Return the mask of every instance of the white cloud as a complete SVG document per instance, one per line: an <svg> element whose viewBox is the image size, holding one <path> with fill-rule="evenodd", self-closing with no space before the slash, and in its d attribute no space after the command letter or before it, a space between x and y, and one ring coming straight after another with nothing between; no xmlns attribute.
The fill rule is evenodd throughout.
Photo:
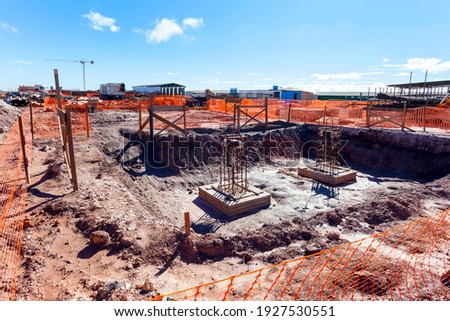
<svg viewBox="0 0 450 321"><path fill-rule="evenodd" d="M389 60L388 58L383 58L383 64L387 63Z"/></svg>
<svg viewBox="0 0 450 321"><path fill-rule="evenodd" d="M200 27L204 25L203 17L199 18L188 17L188 18L183 19L182 24L184 29L190 27L195 29Z"/></svg>
<svg viewBox="0 0 450 321"><path fill-rule="evenodd" d="M432 73L436 73L450 70L450 61L443 62L440 58L408 58L407 63L403 65L403 69L408 70L420 70L425 71L427 70Z"/></svg>
<svg viewBox="0 0 450 321"><path fill-rule="evenodd" d="M322 92L358 92L367 93L370 87L372 93L374 90L374 88L383 87L387 86L385 84L380 82L368 83L364 83L348 82L344 83L328 82L323 83L309 83L297 86L293 86L297 88L315 93Z"/></svg>
<svg viewBox="0 0 450 321"><path fill-rule="evenodd" d="M158 22L155 28L147 31L146 36L147 42L152 43L160 43L168 40L172 37L178 35L183 35L184 31L183 30L174 19L163 18L162 20Z"/></svg>
<svg viewBox="0 0 450 321"><path fill-rule="evenodd" d="M385 72L370 72L364 73L352 72L350 73L344 73L328 74L324 74L316 73L311 75L311 77L315 78L318 80L322 80L341 79L360 79L364 76L367 75L371 75L382 74Z"/></svg>
<svg viewBox="0 0 450 321"><path fill-rule="evenodd" d="M118 32L121 28L115 25L116 21L116 19L104 16L97 12L93 12L92 10L87 14L83 14L82 17L89 20L91 23L91 28L98 31L104 31L103 27L105 27L109 28L111 32Z"/></svg>
<svg viewBox="0 0 450 321"><path fill-rule="evenodd" d="M13 60L13 62L23 64L32 64L32 62L23 60L15 59L17 60Z"/></svg>
<svg viewBox="0 0 450 321"><path fill-rule="evenodd" d="M18 32L18 29L15 27L5 22L0 22L0 29L1 29L11 32Z"/></svg>
<svg viewBox="0 0 450 321"><path fill-rule="evenodd" d="M450 61L442 61L442 59L436 58L410 58L403 64L384 64L383 67L399 69L400 70L407 70L411 71L418 70L425 72L427 69L431 73L435 73L444 72L450 70Z"/></svg>
<svg viewBox="0 0 450 321"><path fill-rule="evenodd" d="M250 76L258 76L262 74L260 73L248 73L245 75Z"/></svg>
<svg viewBox="0 0 450 321"><path fill-rule="evenodd" d="M392 76L397 76L401 77L410 76L410 73L408 72L402 72L395 74Z"/></svg>
<svg viewBox="0 0 450 321"><path fill-rule="evenodd" d="M169 77L170 76L174 75L178 75L181 73L177 72L168 72Z"/></svg>

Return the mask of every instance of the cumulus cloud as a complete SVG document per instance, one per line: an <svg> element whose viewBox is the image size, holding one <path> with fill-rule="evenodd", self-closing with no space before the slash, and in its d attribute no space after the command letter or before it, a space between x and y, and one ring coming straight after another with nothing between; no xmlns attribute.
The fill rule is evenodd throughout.
<svg viewBox="0 0 450 321"><path fill-rule="evenodd" d="M403 65L403 69L408 70L420 70L424 71L428 70L429 72L436 73L450 70L450 61L443 61L438 58L411 58L407 59L407 63Z"/></svg>
<svg viewBox="0 0 450 321"><path fill-rule="evenodd" d="M390 60L388 58L383 58L383 63L386 63Z"/></svg>
<svg viewBox="0 0 450 321"><path fill-rule="evenodd" d="M254 72L252 73L248 73L245 75L250 76L258 76L262 74L260 73Z"/></svg>
<svg viewBox="0 0 450 321"><path fill-rule="evenodd" d="M32 64L32 62L23 60L15 59L17 60L13 60L13 62L23 64Z"/></svg>
<svg viewBox="0 0 450 321"><path fill-rule="evenodd" d="M0 22L0 29L1 29L11 32L18 32L18 29L15 27L5 22Z"/></svg>
<svg viewBox="0 0 450 321"><path fill-rule="evenodd" d="M396 76L403 77L410 76L410 73L408 72L401 72L393 75Z"/></svg>
<svg viewBox="0 0 450 321"><path fill-rule="evenodd" d="M342 73L328 74L324 74L316 73L311 75L311 77L315 78L318 80L322 80L341 79L360 79L364 76L367 75L371 75L382 74L385 72L370 72L362 73L356 72L353 72L349 73Z"/></svg>
<svg viewBox="0 0 450 321"><path fill-rule="evenodd" d="M177 75L181 74L178 72L168 72L169 77L170 76Z"/></svg>
<svg viewBox="0 0 450 321"><path fill-rule="evenodd" d="M200 27L204 25L203 18L197 18L190 17L183 19L182 23L184 29L190 27L195 29Z"/></svg>
<svg viewBox="0 0 450 321"><path fill-rule="evenodd" d="M88 14L83 14L82 17L89 20L91 24L91 28L98 31L104 31L104 27L109 28L111 32L117 32L121 29L114 23L116 23L116 19L104 16L97 12L95 12L91 10Z"/></svg>
<svg viewBox="0 0 450 321"><path fill-rule="evenodd" d="M147 31L146 36L147 42L152 43L160 43L168 40L174 36L181 35L185 32L183 30L174 19L163 18L162 20L158 22L155 28Z"/></svg>
<svg viewBox="0 0 450 321"><path fill-rule="evenodd" d="M436 58L408 58L404 64L384 64L383 67L388 67L397 69L402 70L407 70L411 71L418 70L425 72L427 69L431 73L435 73L444 72L450 70L450 61L442 61L442 59Z"/></svg>
<svg viewBox="0 0 450 321"><path fill-rule="evenodd" d="M188 28L192 28L197 29L204 25L203 18L196 18L188 17L188 18L183 19L181 26L175 19L164 18L156 23L156 25L153 29L145 30L146 39L148 43L159 43L167 41L173 37L178 36L185 35L185 30ZM141 33L144 31L141 29L134 29L133 31L137 33ZM186 39L191 40L195 39L195 38L187 36Z"/></svg>

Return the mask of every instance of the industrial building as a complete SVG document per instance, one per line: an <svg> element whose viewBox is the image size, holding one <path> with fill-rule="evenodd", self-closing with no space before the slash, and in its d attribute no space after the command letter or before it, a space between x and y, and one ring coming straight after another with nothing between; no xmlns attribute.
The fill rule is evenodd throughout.
<svg viewBox="0 0 450 321"><path fill-rule="evenodd" d="M151 94L174 95L185 95L185 86L179 84L173 83L164 83L166 84L162 84L142 85L132 86L134 92L140 94Z"/></svg>
<svg viewBox="0 0 450 321"><path fill-rule="evenodd" d="M267 98L271 98L289 100L310 100L315 99L315 95L313 93L289 87L285 88L280 88L274 85L272 89L264 90L239 90L239 98L248 98L252 99Z"/></svg>
<svg viewBox="0 0 450 321"><path fill-rule="evenodd" d="M365 101L371 98L375 98L375 93L368 94L370 93L367 92L318 92L316 95L318 100L358 100Z"/></svg>

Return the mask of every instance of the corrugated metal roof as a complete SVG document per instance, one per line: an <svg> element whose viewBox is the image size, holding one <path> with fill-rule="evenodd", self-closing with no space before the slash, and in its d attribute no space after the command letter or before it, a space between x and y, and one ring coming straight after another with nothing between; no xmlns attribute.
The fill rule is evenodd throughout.
<svg viewBox="0 0 450 321"><path fill-rule="evenodd" d="M161 84L155 84L139 85L131 86L134 87L186 87L186 86L174 83L165 83Z"/></svg>
<svg viewBox="0 0 450 321"><path fill-rule="evenodd" d="M408 84L410 83L396 84L386 86L388 87L407 88L411 85L412 88L423 88L424 86L424 82L415 82L415 83ZM436 81L426 82L426 86L429 87L435 87L450 86L450 80L444 80L440 81Z"/></svg>

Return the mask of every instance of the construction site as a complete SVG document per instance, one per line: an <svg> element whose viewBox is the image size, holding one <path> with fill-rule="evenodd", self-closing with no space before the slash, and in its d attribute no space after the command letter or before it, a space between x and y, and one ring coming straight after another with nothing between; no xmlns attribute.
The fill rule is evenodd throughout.
<svg viewBox="0 0 450 321"><path fill-rule="evenodd" d="M203 104L188 105L190 97L179 91L136 95L130 94L110 99L61 92L57 70L55 70L55 92L35 99L31 97L21 106L0 102L0 272L0 300L34 301L103 300L174 300L327 300L450 300L450 109L448 82L398 85L374 93L371 99L343 100L219 97L210 96Z"/></svg>

